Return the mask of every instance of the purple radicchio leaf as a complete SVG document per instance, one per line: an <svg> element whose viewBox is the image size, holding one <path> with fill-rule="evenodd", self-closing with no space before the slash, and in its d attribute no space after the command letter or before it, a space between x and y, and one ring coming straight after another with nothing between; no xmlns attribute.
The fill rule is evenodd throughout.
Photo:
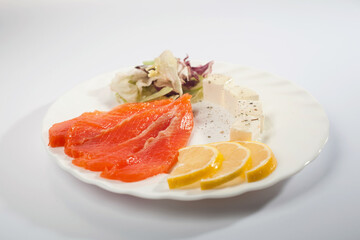
<svg viewBox="0 0 360 240"><path fill-rule="evenodd" d="M207 64L198 66L196 67L192 67L189 60L188 61L189 56L187 55L184 59L183 61L188 70L188 80L194 78L197 80L199 80L199 76L201 76L204 78L208 76L212 71L212 67L214 63L213 61L208 62Z"/></svg>

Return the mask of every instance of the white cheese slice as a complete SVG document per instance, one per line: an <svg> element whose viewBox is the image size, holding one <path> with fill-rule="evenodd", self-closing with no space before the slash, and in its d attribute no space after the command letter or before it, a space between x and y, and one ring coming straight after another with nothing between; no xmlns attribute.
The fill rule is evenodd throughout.
<svg viewBox="0 0 360 240"><path fill-rule="evenodd" d="M230 140L232 141L259 140L261 132L263 131L264 121L264 117L261 103L259 100L259 96L254 90L236 85L231 79L230 77L219 74L212 74L203 80L203 88L204 100L216 104L223 106L226 109L235 117L236 121L231 127L230 132Z"/></svg>
<svg viewBox="0 0 360 240"><path fill-rule="evenodd" d="M230 82L229 82L224 85L225 95L230 95L236 98L237 99L248 100L252 100L256 101L259 100L259 96L254 90L244 87L237 85L232 81Z"/></svg>
<svg viewBox="0 0 360 240"><path fill-rule="evenodd" d="M264 119L262 111L262 105L259 100L259 96L254 90L236 85L232 82L228 82L224 87L224 102L223 106L229 111L237 118L240 115L252 115L260 119L260 131L263 132Z"/></svg>
<svg viewBox="0 0 360 240"><path fill-rule="evenodd" d="M241 115L248 115L252 116L257 117L260 119L260 130L262 133L264 126L264 118L263 114L262 105L261 101L245 100L238 100L237 104L234 108L230 109L230 111L236 119L237 118Z"/></svg>
<svg viewBox="0 0 360 240"><path fill-rule="evenodd" d="M261 121L260 117L258 117L244 114L238 116L237 119L231 127L230 132L230 141L256 141L260 139L261 127Z"/></svg>
<svg viewBox="0 0 360 240"><path fill-rule="evenodd" d="M235 117L239 115L245 114L249 115L258 116L262 115L263 111L262 110L262 104L260 101L246 100L238 100L235 105L236 106L232 107L229 109L230 111Z"/></svg>
<svg viewBox="0 0 360 240"><path fill-rule="evenodd" d="M216 104L223 106L224 106L224 95L225 91L224 86L227 83L231 81L231 78L227 76L219 74L211 74L203 80L203 90L204 100Z"/></svg>
<svg viewBox="0 0 360 240"><path fill-rule="evenodd" d="M237 107L239 99L240 100L249 100L258 101L259 99L259 95L254 91L248 88L243 87L236 85L232 82L230 82L224 85L224 102L223 106L231 112Z"/></svg>

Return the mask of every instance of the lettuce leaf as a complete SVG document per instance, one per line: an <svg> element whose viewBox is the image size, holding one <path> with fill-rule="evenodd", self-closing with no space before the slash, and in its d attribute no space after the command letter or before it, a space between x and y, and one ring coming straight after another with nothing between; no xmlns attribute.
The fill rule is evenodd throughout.
<svg viewBox="0 0 360 240"><path fill-rule="evenodd" d="M178 62L177 60L169 50L165 50L160 56L156 58L154 64L158 75L152 78L156 78L155 86L160 87L169 87L173 88L174 92L179 93L177 94L182 95L183 93L182 87L182 83L179 77L178 72Z"/></svg>
<svg viewBox="0 0 360 240"><path fill-rule="evenodd" d="M118 95L118 100L123 98L123 101L130 102L137 102L139 97L139 90L136 84L140 79L144 79L148 77L147 76L146 73L140 70L135 69L130 72L126 74L124 73L117 73L112 81L110 86L112 91L116 92Z"/></svg>
<svg viewBox="0 0 360 240"><path fill-rule="evenodd" d="M151 100L155 100L155 99L157 100L163 97L165 97L165 95L173 91L173 89L169 87L165 87L160 90L147 96L143 95L141 101L142 102L150 101Z"/></svg>
<svg viewBox="0 0 360 240"><path fill-rule="evenodd" d="M211 74L214 62L211 61L203 65L193 66L192 67L187 55L183 60L175 57L169 50L166 50L158 57L153 61L144 61L143 65L135 66L135 69L127 73L117 73L111 84L111 88L115 93L117 100L122 103L127 102L141 102L165 98L176 98L180 96L184 93L188 93L192 95L192 103L197 102L201 100L203 95L202 82L204 78Z"/></svg>

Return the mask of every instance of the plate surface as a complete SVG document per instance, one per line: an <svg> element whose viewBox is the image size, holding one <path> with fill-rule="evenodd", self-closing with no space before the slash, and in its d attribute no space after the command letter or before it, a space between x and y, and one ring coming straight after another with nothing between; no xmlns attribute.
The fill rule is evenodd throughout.
<svg viewBox="0 0 360 240"><path fill-rule="evenodd" d="M132 68L122 69L96 77L77 86L58 99L49 109L43 121L42 137L47 150L56 160L61 167L86 183L93 184L112 192L132 195L144 198L157 199L196 200L210 198L224 198L238 195L246 192L265 188L293 175L302 169L310 162L316 158L327 141L329 133L329 121L322 107L308 92L286 80L265 72L232 64L218 62L214 64L213 72L231 76L238 85L249 87L259 93L265 116L265 129L263 134L262 141L271 147L278 161L278 165L275 171L268 177L258 182L242 184L221 189L202 191L198 189L169 190L166 181L167 174L162 174L136 183L126 183L101 178L97 172L92 172L72 165L71 158L65 155L62 148L51 148L47 146L48 140L48 130L54 123L73 118L86 111L101 110L108 110L117 105L114 95L109 88L109 84L115 73L121 71L126 71ZM190 144L203 143L199 134L193 134ZM206 140L207 142L216 141L215 138Z"/></svg>

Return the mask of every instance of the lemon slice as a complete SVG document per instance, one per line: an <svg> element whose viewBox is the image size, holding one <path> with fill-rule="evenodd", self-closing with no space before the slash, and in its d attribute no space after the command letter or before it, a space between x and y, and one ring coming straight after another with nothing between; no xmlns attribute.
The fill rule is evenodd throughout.
<svg viewBox="0 0 360 240"><path fill-rule="evenodd" d="M262 143L254 141L239 141L240 144L249 149L251 153L252 164L251 169L245 172L247 182L254 182L263 179L268 176L274 171L277 166L277 162L270 148L266 145Z"/></svg>
<svg viewBox="0 0 360 240"><path fill-rule="evenodd" d="M183 148L179 150L178 162L177 164L170 174L167 180L170 189L178 188L194 183L216 171L220 167L223 160L223 156L215 147L206 145L194 145Z"/></svg>
<svg viewBox="0 0 360 240"><path fill-rule="evenodd" d="M211 189L219 186L227 182L232 180L237 177L244 177L246 170L250 169L251 165L250 150L244 147L240 144L235 142L221 142L217 143L213 143L209 145L216 147L220 151L224 158L221 167L215 173L208 177L201 180L200 185L202 190Z"/></svg>

